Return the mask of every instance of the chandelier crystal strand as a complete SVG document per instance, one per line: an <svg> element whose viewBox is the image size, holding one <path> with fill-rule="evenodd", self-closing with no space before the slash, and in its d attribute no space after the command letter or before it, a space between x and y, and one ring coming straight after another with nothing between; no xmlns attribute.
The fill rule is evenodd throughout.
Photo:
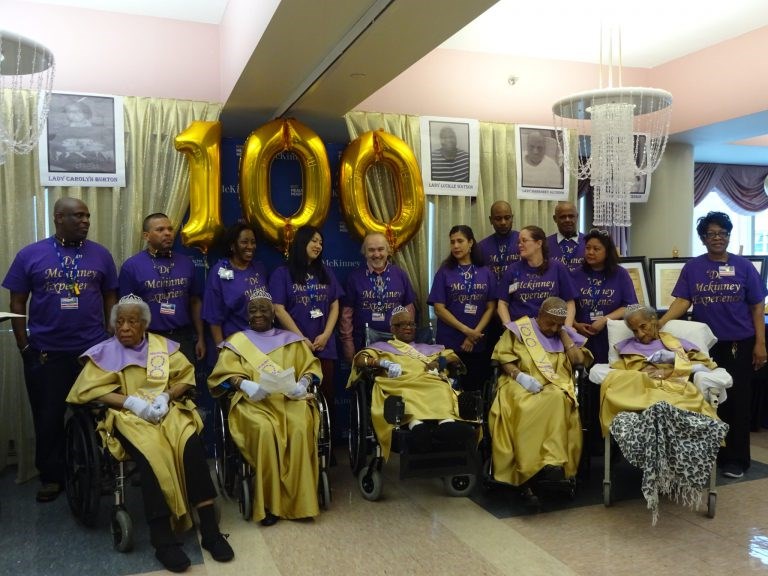
<svg viewBox="0 0 768 576"><path fill-rule="evenodd" d="M4 163L9 153L26 154L32 151L37 145L48 114L55 70L55 60L53 55L48 49L34 41L12 33L0 31L0 164Z"/></svg>

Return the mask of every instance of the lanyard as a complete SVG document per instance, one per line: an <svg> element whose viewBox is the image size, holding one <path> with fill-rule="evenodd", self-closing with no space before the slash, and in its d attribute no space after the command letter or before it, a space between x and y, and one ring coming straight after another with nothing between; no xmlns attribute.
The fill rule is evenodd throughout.
<svg viewBox="0 0 768 576"><path fill-rule="evenodd" d="M163 290L163 295L166 301L170 301L170 293L171 289L169 281L171 279L174 266L174 262L169 252L166 256L158 256L158 254L152 255L150 252L150 257L152 262L153 268L161 280L161 290ZM167 261L167 263L159 264L157 260L160 257Z"/></svg>
<svg viewBox="0 0 768 576"><path fill-rule="evenodd" d="M475 269L474 265L471 263L467 269L463 269L461 265L458 265L458 270L464 281L463 283L464 289L469 297L470 296L474 285Z"/></svg>
<svg viewBox="0 0 768 576"><path fill-rule="evenodd" d="M64 276L69 282L70 295L79 296L80 294L80 287L76 281L79 262L82 258L82 242L77 248L77 252L73 260L72 266L67 266L64 257L59 248L59 244L54 237L52 240L57 256L59 260L62 272Z"/></svg>
<svg viewBox="0 0 768 576"><path fill-rule="evenodd" d="M590 310L597 313L597 309L600 298L604 292L603 284L606 278L604 273L599 275L594 275L594 277L590 271L587 276L589 284L588 292L590 303Z"/></svg>
<svg viewBox="0 0 768 576"><path fill-rule="evenodd" d="M366 273L372 288L376 301L372 308L374 312L382 312L384 309L384 301L390 281L389 270L389 264L383 272L379 274L366 269Z"/></svg>
<svg viewBox="0 0 768 576"><path fill-rule="evenodd" d="M564 239L560 244L561 252L563 256L564 262L569 269L573 259L577 248L577 241L570 239Z"/></svg>
<svg viewBox="0 0 768 576"><path fill-rule="evenodd" d="M307 272L306 281L306 286L311 304L316 308L318 307L319 297L319 285L317 279L311 274Z"/></svg>

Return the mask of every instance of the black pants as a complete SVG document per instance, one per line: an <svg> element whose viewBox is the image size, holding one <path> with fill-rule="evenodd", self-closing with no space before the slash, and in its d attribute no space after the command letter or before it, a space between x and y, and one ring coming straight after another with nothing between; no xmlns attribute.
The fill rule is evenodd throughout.
<svg viewBox="0 0 768 576"><path fill-rule="evenodd" d="M25 382L33 419L35 438L35 465L39 472L41 482L63 484L65 479L64 454L64 419L66 411L66 398L82 368L78 360L80 352L43 352L30 348L23 355Z"/></svg>
<svg viewBox="0 0 768 576"><path fill-rule="evenodd" d="M491 351L487 350L482 352L469 352L455 351L457 355L465 365L467 369L467 374L461 377L460 381L462 389L466 391L482 391L484 382L491 378Z"/></svg>
<svg viewBox="0 0 768 576"><path fill-rule="evenodd" d="M751 404L752 397L751 384L753 373L752 359L755 337L737 341L720 341L714 345L710 352L712 359L729 373L733 379L733 385L727 392L727 400L719 407L718 412L721 419L729 425L729 430L725 440L726 444L720 451L718 459L721 464L734 463L742 466L745 470L749 468L751 459L750 454Z"/></svg>
<svg viewBox="0 0 768 576"><path fill-rule="evenodd" d="M183 460L186 490L188 502L193 506L212 499L216 496L216 491L210 476L204 447L201 439L197 434L193 434L187 442L184 449ZM148 461L142 453L116 429L115 435L131 458L136 464L141 476L141 487L146 518L149 523L155 519L169 516L171 512L166 502L157 478Z"/></svg>
<svg viewBox="0 0 768 576"><path fill-rule="evenodd" d="M169 331L149 330L153 333L174 341L180 344L180 350L184 355L194 366L196 362L195 345L196 335L192 327L187 327Z"/></svg>

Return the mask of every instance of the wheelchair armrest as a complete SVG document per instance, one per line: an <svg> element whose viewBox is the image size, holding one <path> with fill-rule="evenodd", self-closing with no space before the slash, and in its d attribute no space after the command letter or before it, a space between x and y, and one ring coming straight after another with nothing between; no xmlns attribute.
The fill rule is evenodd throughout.
<svg viewBox="0 0 768 576"><path fill-rule="evenodd" d="M459 394L458 398L459 412L460 419L474 421L481 419L483 412L483 399L481 393L478 391L466 391Z"/></svg>

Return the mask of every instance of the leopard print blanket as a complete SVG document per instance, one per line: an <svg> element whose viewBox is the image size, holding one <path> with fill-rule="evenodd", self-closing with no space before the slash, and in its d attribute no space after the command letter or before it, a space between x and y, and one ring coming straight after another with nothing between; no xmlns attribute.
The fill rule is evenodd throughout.
<svg viewBox="0 0 768 576"><path fill-rule="evenodd" d="M694 509L698 509L704 492L708 486L710 476L719 448L728 430L728 424L697 413L679 409L662 400L640 413L622 412L615 417L610 427L610 431L629 463L643 470L642 491L652 515L652 525L657 524L660 493Z"/></svg>

